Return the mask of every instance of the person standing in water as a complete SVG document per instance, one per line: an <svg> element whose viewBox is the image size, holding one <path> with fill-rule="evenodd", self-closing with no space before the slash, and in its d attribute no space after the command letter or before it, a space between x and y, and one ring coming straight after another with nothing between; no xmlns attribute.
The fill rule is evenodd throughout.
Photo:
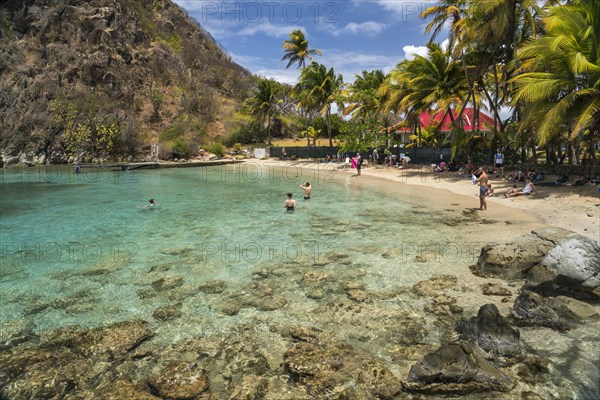
<svg viewBox="0 0 600 400"><path fill-rule="evenodd" d="M288 198L285 201L284 205L286 209L287 212L294 212L296 207L296 201L291 197L293 196L291 192L286 194Z"/></svg>
<svg viewBox="0 0 600 400"><path fill-rule="evenodd" d="M304 190L304 199L307 200L311 198L311 194L312 188L311 184L308 182L307 182L299 187Z"/></svg>

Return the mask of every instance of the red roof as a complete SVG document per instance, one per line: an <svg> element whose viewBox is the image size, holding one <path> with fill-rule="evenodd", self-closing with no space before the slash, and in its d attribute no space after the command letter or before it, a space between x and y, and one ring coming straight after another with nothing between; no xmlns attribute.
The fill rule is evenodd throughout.
<svg viewBox="0 0 600 400"><path fill-rule="evenodd" d="M440 123L446 111L438 111L435 115L431 115L429 111L424 111L419 117L419 122L422 127L437 127ZM494 125L494 121L492 117L480 111L479 112L479 123L475 126L475 130L486 131L491 131ZM465 108L465 109L462 115L463 127L467 132L473 129L473 122L474 108ZM452 130L452 120L450 117L450 112L445 117L441 127L441 132L448 132ZM397 132L408 133L412 132L412 127L400 126L405 122L401 122L393 127ZM454 122L458 119L458 114L455 110L451 110Z"/></svg>

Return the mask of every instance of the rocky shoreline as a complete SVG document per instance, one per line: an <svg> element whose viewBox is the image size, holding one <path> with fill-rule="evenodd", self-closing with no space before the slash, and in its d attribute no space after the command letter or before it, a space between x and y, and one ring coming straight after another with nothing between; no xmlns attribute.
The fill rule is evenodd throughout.
<svg viewBox="0 0 600 400"><path fill-rule="evenodd" d="M584 338L585 343L567 343L567 348L597 348L598 334L578 335L585 327L600 327L600 246L589 239L559 228L544 228L505 243L485 246L472 272L491 281L480 290L499 299L497 303L482 304L476 316L465 315L455 291L460 285L455 275L439 275L390 292L372 291L360 281L365 272L351 267L343 276L334 276L327 271L327 263L345 263L344 254L336 254L319 265L296 265L286 268L266 268L253 272L251 285L244 291L232 291L224 281L209 281L194 289L185 285L185 277L165 275L169 266L154 266L149 272L154 279L137 293L142 298L164 296L171 304L156 309L150 321L134 320L88 329L77 326L39 332L27 317L3 323L0 341L0 397L12 399L40 398L49 399L375 399L426 399L453 396L470 399L497 398L501 399L592 398L600 394L599 386L575 387L553 373L558 365L524 339L522 333ZM249 309L258 310L254 322L167 343L159 339L161 331L182 317L182 302L191 297L201 301L225 318ZM267 315L295 305L283 282L289 282L301 295L321 301L314 311L316 326L272 319ZM435 318L434 326L429 326L415 310L402 311L380 306L387 300L401 297L424 302L424 313ZM45 306L73 308L84 299L76 298ZM499 312L514 298L514 288L521 287L508 315ZM357 326L351 337L337 327L348 323ZM429 329L439 330L437 342L425 340ZM90 279L98 279L110 271L85 272ZM586 355L592 359L598 374L598 353ZM373 335L373 324L377 324L385 334ZM318 325L316 318L328 319L331 323ZM373 353L373 343L386 352ZM28 313L40 312L44 307L30 309ZM497 284L497 278L503 279L507 284Z"/></svg>

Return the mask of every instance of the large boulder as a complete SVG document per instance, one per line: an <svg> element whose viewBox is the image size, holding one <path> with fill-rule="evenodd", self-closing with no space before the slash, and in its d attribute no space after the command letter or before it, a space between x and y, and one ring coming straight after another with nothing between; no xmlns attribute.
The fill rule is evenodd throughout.
<svg viewBox="0 0 600 400"><path fill-rule="evenodd" d="M548 252L540 264L530 269L524 289L535 291L546 296L555 296L563 294L573 297L590 297L596 299L600 299L600 245L587 237L576 235L562 240Z"/></svg>
<svg viewBox="0 0 600 400"><path fill-rule="evenodd" d="M404 384L408 390L422 392L429 394L438 394L463 395L475 392L498 391L506 392L511 390L514 385L513 379L489 363L485 358L481 350L475 345L468 343L452 343L443 346L426 356L420 361L413 365Z"/></svg>
<svg viewBox="0 0 600 400"><path fill-rule="evenodd" d="M521 340L519 331L513 328L510 324L507 319L502 316L494 304L486 304L480 308L477 316L473 317L469 320L463 319L459 321L456 327L456 331L461 335L461 340L470 342L475 344L488 353L492 355L507 357L520 356L523 352L523 344Z"/></svg>
<svg viewBox="0 0 600 400"><path fill-rule="evenodd" d="M492 244L484 246L481 251L476 267L477 272L482 275L487 276L499 277L510 280L522 279L526 277L528 271L541 262L549 251L561 240L575 234L573 232L560 228L548 227L540 230L534 231L530 234L520 236L504 244Z"/></svg>

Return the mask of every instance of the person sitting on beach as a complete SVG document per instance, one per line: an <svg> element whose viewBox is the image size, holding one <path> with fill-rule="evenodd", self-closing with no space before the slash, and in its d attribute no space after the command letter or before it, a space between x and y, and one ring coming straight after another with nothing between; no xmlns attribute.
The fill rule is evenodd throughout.
<svg viewBox="0 0 600 400"><path fill-rule="evenodd" d="M488 184L488 190L486 194L487 197L493 197L494 195L494 187L493 189L492 184Z"/></svg>
<svg viewBox="0 0 600 400"><path fill-rule="evenodd" d="M510 191L506 193L506 197L512 197L531 194L535 190L535 186L534 186L532 181L530 179L522 190L518 190L516 189L516 185L513 185L513 189L509 190Z"/></svg>
<svg viewBox="0 0 600 400"><path fill-rule="evenodd" d="M442 172L446 171L446 163L443 161L438 164L434 164L433 172Z"/></svg>
<svg viewBox="0 0 600 400"><path fill-rule="evenodd" d="M469 159L467 163L464 167L465 173L468 175L472 175L474 169L474 165L473 164Z"/></svg>
<svg viewBox="0 0 600 400"><path fill-rule="evenodd" d="M588 176L579 176L581 177L574 182L574 186L582 186L588 182L589 178Z"/></svg>
<svg viewBox="0 0 600 400"><path fill-rule="evenodd" d="M293 194L291 192L286 194L288 198L285 201L284 205L286 209L287 212L294 212L296 207L296 201L292 198Z"/></svg>
<svg viewBox="0 0 600 400"><path fill-rule="evenodd" d="M308 182L307 182L299 187L304 190L304 199L307 200L311 198L311 194L312 188L311 184Z"/></svg>

